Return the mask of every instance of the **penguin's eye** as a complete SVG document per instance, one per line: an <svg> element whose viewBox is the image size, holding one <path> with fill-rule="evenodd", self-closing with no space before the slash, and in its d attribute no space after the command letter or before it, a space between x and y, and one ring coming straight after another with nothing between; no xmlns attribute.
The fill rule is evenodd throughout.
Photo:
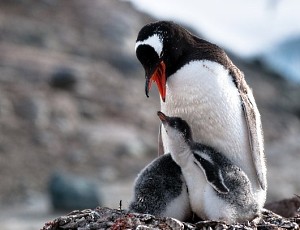
<svg viewBox="0 0 300 230"><path fill-rule="evenodd" d="M170 123L171 127L173 127L175 129L179 128L178 127L178 122L176 121L172 121L174 122Z"/></svg>

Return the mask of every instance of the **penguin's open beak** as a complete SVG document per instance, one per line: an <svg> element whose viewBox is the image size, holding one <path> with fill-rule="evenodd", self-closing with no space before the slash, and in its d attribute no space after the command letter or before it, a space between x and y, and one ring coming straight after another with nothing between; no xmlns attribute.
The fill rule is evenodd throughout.
<svg viewBox="0 0 300 230"><path fill-rule="evenodd" d="M166 92L166 68L165 64L161 59L159 62L148 74L146 73L145 92L147 97L149 97L149 95L148 94L151 88L152 82L155 82L157 85L162 101L165 102Z"/></svg>
<svg viewBox="0 0 300 230"><path fill-rule="evenodd" d="M160 111L158 111L157 114L161 121L164 123L168 122L169 118L169 117L165 115L165 114Z"/></svg>

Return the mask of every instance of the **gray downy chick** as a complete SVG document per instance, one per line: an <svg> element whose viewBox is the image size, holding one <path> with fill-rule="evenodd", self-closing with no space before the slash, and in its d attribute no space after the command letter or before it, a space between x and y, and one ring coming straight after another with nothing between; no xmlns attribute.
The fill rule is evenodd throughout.
<svg viewBox="0 0 300 230"><path fill-rule="evenodd" d="M135 181L133 199L128 207L130 212L150 214L161 217L172 217L182 221L187 220L191 215L191 209L189 203L187 188L180 168L173 160L170 154L165 154L154 160L141 171Z"/></svg>

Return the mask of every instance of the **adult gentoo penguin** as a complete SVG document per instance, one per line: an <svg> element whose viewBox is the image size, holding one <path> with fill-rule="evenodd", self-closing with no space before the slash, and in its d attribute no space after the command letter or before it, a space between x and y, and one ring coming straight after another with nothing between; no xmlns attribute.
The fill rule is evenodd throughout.
<svg viewBox="0 0 300 230"><path fill-rule="evenodd" d="M172 217L182 221L185 221L190 218L192 214L189 201L188 193L185 181L182 174L181 169L173 160L170 154L165 154L154 160L141 171L135 181L133 198L129 206L129 211L131 212L144 213L162 217Z"/></svg>
<svg viewBox="0 0 300 230"><path fill-rule="evenodd" d="M247 176L239 167L235 165L221 153L208 146L193 141L191 129L185 120L178 117L167 117L163 112L158 112L159 119L160 118L167 133L167 139L172 158L181 168L182 173L185 179L189 193L189 198L192 211L198 216L203 219L217 220L225 221L231 223L250 221L259 216L260 210L258 202L254 198L250 182Z"/></svg>
<svg viewBox="0 0 300 230"><path fill-rule="evenodd" d="M255 197L262 207L265 201L267 187L263 137L260 116L251 90L248 86L241 71L233 64L224 51L216 45L199 38L180 26L172 22L160 21L142 27L138 35L135 48L137 57L145 69L146 77L145 91L147 96L152 82L156 82L161 97L161 111L171 116L177 116L186 120L191 126L195 140L212 147L223 154L246 173L251 183ZM164 128L161 128L161 139L164 152L169 152L169 147L166 141L166 134Z"/></svg>

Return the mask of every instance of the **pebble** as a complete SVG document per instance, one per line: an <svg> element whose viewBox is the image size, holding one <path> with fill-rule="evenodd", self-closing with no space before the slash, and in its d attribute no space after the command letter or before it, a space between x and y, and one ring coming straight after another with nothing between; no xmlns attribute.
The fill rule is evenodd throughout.
<svg viewBox="0 0 300 230"><path fill-rule="evenodd" d="M66 67L62 67L57 69L56 69L50 78L50 82L49 83L53 88L57 88L65 90L69 90L73 89L77 82L77 78L74 71L71 69Z"/></svg>
<svg viewBox="0 0 300 230"><path fill-rule="evenodd" d="M76 175L72 175L65 173L59 172L55 172L51 177L49 183L49 192L51 200L52 205L55 210L70 210L68 211L80 209L94 208L102 204L101 198L98 193L96 185L91 181L87 179L78 177Z"/></svg>

